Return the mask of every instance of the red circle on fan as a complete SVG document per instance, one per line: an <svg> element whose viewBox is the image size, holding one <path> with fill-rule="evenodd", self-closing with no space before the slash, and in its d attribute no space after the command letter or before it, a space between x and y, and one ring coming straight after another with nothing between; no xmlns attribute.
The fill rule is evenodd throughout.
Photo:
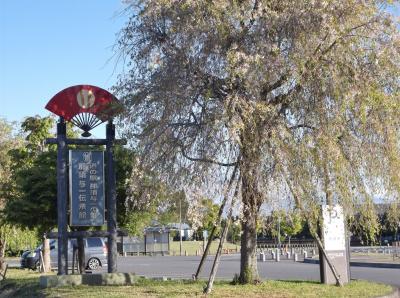
<svg viewBox="0 0 400 298"><path fill-rule="evenodd" d="M92 91L93 90L89 90L81 89L77 94L77 99L78 105L82 108L86 109L91 107L94 105L95 101L95 97Z"/></svg>

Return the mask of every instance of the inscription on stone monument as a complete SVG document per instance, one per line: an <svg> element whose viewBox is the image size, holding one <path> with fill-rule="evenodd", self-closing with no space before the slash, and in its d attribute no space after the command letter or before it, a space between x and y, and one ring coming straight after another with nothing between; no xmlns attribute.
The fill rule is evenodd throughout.
<svg viewBox="0 0 400 298"><path fill-rule="evenodd" d="M323 225L322 228L322 235L324 247L327 255L335 267L343 283L348 283L350 279L349 264L346 240L346 233L343 209L340 205L329 206L325 204L322 208ZM323 273L323 282L327 284L335 284L336 280L332 272L327 263L326 259L320 255L320 259Z"/></svg>

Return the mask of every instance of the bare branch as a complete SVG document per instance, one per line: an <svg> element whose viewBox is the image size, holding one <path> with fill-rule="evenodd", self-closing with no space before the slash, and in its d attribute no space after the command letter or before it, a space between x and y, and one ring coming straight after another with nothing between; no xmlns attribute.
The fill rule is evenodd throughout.
<svg viewBox="0 0 400 298"><path fill-rule="evenodd" d="M305 128L313 130L317 129L316 128L310 125L304 124L298 124L293 126L287 127L290 129L294 129Z"/></svg>
<svg viewBox="0 0 400 298"><path fill-rule="evenodd" d="M235 166L238 164L238 160L235 162L229 162L227 163L218 161L208 158L190 157L192 156L187 155L185 151L183 146L180 146L180 151L182 155L183 156L189 160L192 161L197 162L201 162L210 163L225 167L230 167Z"/></svg>

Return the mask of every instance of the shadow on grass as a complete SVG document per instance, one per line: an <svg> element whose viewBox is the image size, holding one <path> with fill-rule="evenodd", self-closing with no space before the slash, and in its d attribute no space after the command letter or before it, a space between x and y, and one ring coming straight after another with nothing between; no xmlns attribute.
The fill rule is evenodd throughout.
<svg viewBox="0 0 400 298"><path fill-rule="evenodd" d="M6 279L0 282L0 298L11 297L45 297L42 293L39 285L38 276L26 277L18 277L17 273L15 277L10 274ZM23 275L22 269L21 272Z"/></svg>
<svg viewBox="0 0 400 298"><path fill-rule="evenodd" d="M309 284L322 285L322 283L318 281L302 280L283 280L279 279L281 280L275 280L273 281L288 283L293 283L298 284L302 283L305 284ZM268 283L268 280L267 281Z"/></svg>

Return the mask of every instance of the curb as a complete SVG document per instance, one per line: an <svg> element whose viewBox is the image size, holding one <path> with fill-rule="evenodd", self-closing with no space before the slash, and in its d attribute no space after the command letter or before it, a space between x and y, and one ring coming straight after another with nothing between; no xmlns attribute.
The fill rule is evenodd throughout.
<svg viewBox="0 0 400 298"><path fill-rule="evenodd" d="M383 268L387 268L400 269L400 264L386 263L382 263L360 262L350 261L350 266L357 267L366 267ZM303 262L305 263L314 264L319 264L319 260L317 259L305 258Z"/></svg>
<svg viewBox="0 0 400 298"><path fill-rule="evenodd" d="M140 280L146 279L149 280L161 281L182 280L189 280L191 279L174 278L163 276L148 277L135 275L135 273L98 273L94 274L58 275L44 275L40 276L39 281L40 286L43 288L66 286L88 285L93 286L103 286L107 285L118 286L128 286L136 284Z"/></svg>
<svg viewBox="0 0 400 298"><path fill-rule="evenodd" d="M94 274L72 275L44 275L40 276L39 281L41 287L44 288L65 286L88 285L108 285L119 286L132 285L136 283L140 277L137 276L133 273L101 273L99 274Z"/></svg>

